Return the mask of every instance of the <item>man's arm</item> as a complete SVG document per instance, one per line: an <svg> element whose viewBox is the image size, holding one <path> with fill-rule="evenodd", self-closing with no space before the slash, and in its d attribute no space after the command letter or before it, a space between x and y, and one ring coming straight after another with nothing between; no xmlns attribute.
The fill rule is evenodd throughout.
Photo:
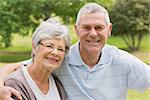
<svg viewBox="0 0 150 100"><path fill-rule="evenodd" d="M0 100L11 100L11 96L14 95L19 99L21 100L22 97L21 96L19 92L13 88L11 87L4 86L4 80L8 75L9 74L14 71L15 71L21 67L22 65L22 63L20 62L17 63L9 64L5 66L0 69Z"/></svg>
<svg viewBox="0 0 150 100"><path fill-rule="evenodd" d="M4 77L5 79L7 75L8 77L8 73L9 75L10 73L15 71L20 68L23 64L20 62L16 62L18 63L14 63L6 65L0 69L0 86L3 86L4 84Z"/></svg>

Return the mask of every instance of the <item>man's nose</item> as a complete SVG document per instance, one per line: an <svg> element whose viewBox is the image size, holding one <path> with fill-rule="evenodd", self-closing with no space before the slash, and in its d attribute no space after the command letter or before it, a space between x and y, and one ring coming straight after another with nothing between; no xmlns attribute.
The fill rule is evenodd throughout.
<svg viewBox="0 0 150 100"><path fill-rule="evenodd" d="M96 32L95 28L92 28L90 34L92 36L97 36L97 32Z"/></svg>

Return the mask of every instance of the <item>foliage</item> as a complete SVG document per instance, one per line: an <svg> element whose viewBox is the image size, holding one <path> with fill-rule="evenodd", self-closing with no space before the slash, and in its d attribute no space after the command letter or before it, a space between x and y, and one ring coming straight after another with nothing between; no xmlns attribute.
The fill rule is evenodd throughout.
<svg viewBox="0 0 150 100"><path fill-rule="evenodd" d="M78 10L79 12L80 7L82 7L85 3L90 2L94 2L102 5L107 8L110 8L112 4L114 1L115 0L61 0L61 2L58 2L58 0L53 0L55 5L54 4L54 8L58 8L57 9L54 9L55 14L62 17L64 22L68 24L72 23L70 22L75 22L76 17ZM59 7L61 8L59 10L58 6Z"/></svg>
<svg viewBox="0 0 150 100"><path fill-rule="evenodd" d="M113 24L113 34L116 35L116 34L121 35L121 37L130 50L138 50L140 46L141 42L143 38L144 34L148 34L150 31L150 25L149 6L149 0L117 0L115 5L113 7L111 13L111 17Z"/></svg>
<svg viewBox="0 0 150 100"><path fill-rule="evenodd" d="M1 26L0 33L0 42L2 47L7 47L11 45L12 33L20 33L22 35L26 35L37 26L38 23L39 25L39 20L44 18L45 16L41 13L44 9L43 4L43 0L0 0L0 19L1 17L0 24L0 28Z"/></svg>
<svg viewBox="0 0 150 100"><path fill-rule="evenodd" d="M1 17L0 24L0 47L8 47L11 45L12 35L12 34L17 33L24 36L30 34L28 33L32 33L33 31L42 20L45 20L52 16L60 16L65 23L70 23L74 21L75 21L75 19L77 12L81 6L87 2L96 2L105 5L106 7L110 7L111 3L115 0L0 0L0 19Z"/></svg>

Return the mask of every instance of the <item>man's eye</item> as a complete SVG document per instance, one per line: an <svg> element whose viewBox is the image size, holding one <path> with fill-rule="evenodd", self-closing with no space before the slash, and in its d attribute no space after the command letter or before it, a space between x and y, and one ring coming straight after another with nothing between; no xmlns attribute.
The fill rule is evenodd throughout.
<svg viewBox="0 0 150 100"><path fill-rule="evenodd" d="M91 28L90 26L84 26L83 29L88 30L92 29Z"/></svg>
<svg viewBox="0 0 150 100"><path fill-rule="evenodd" d="M88 27L85 27L86 30L90 30L92 28Z"/></svg>
<svg viewBox="0 0 150 100"><path fill-rule="evenodd" d="M103 28L99 26L95 27L95 30L102 30Z"/></svg>

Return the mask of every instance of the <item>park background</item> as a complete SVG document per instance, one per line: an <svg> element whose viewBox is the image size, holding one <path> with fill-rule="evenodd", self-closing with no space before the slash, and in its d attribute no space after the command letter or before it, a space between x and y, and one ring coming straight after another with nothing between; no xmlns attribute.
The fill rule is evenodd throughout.
<svg viewBox="0 0 150 100"><path fill-rule="evenodd" d="M121 49L125 50L129 52L137 57L145 63L150 64L150 0L0 0L0 57L0 65L1 67L6 64L20 61L25 60L30 58L31 46L31 40L32 34L34 30L39 24L43 20L45 20L51 17L54 17L69 27L72 44L76 42L78 39L75 33L74 28L75 19L77 12L81 6L88 2L95 2L100 4L107 8L110 13L111 21L113 23L113 27L112 34L108 40L108 44L114 45ZM131 89L128 93L127 100L150 100L150 89L141 94Z"/></svg>

